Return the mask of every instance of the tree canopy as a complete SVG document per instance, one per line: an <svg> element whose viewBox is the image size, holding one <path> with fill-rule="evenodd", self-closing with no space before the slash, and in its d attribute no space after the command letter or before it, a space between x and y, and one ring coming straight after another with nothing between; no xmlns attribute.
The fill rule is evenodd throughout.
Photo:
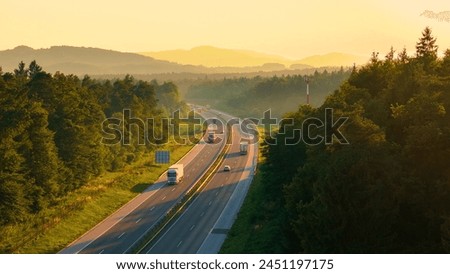
<svg viewBox="0 0 450 274"><path fill-rule="evenodd" d="M122 110L131 109L133 117L158 119L168 114L168 110L186 107L179 97L177 87L171 83L159 84L155 82L136 81L133 77L129 76L113 81L102 81L94 80L87 76L81 79L73 75L66 75L57 72L53 75L46 72L34 61L27 66L22 61L13 73L0 73L0 216L0 225L4 225L22 222L28 215L37 213L44 208L52 206L61 197L85 184L89 179L100 175L106 170L116 170L150 152L154 149L154 144L148 142L143 145L138 145L138 140L144 134L143 129L130 128L129 134L138 137L132 139L130 145L122 145L106 146L101 144L102 130L102 122L108 117L117 117L123 124Z"/></svg>
<svg viewBox="0 0 450 274"><path fill-rule="evenodd" d="M403 48L396 56L393 48L388 52L385 59L379 59L377 53L373 54L371 60L367 65L354 69L348 80L319 107L300 106L297 111L285 115L295 120L292 126L280 126L284 130L276 135L277 145L268 145L265 152L267 158L264 171L264 180L272 186L265 205L274 204L282 194L284 206L270 209L282 216L286 215L284 225L271 233L283 235L284 250L290 252L315 253L450 253L450 169L448 163L450 156L450 68L449 49L441 59L436 55L437 45L430 29L426 28L418 42L416 56L408 56ZM288 145L285 138L302 127L303 121L313 117L323 120L326 108L332 108L336 117L349 117L340 130L350 144L344 145L338 143L309 146L303 143ZM316 133L323 134L323 128L319 128ZM252 243L239 243L249 245L250 251Z"/></svg>
<svg viewBox="0 0 450 274"><path fill-rule="evenodd" d="M293 111L297 108L298 102L306 102L306 85L304 76L300 75L289 75L285 76L276 76L269 78L264 78L257 76L253 78L241 78L205 81L205 82L191 86L185 97L194 101L198 100L201 104L209 104L220 109L223 109L231 113L245 117L255 117L260 118L266 110L271 109L273 115L280 117L287 111ZM309 76L311 95L311 104L317 106L323 103L325 97L338 88L341 83L349 77L351 70L344 70L342 67L340 70L329 72L325 69L322 73L317 71Z"/></svg>

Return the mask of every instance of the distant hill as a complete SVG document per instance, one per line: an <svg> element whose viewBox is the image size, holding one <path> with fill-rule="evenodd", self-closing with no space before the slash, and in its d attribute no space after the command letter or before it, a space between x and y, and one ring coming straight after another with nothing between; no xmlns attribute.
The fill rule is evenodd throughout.
<svg viewBox="0 0 450 274"><path fill-rule="evenodd" d="M35 59L39 65L43 66L46 71L51 72L60 71L66 73L79 74L121 74L128 73L132 74L136 73L143 74L159 73L180 72L203 72L205 68L186 65L177 64L166 61L156 60L152 58L133 53L127 53L96 48L77 47L65 46L55 46L45 49L35 49L25 46L19 46L11 50L0 51L0 65L4 71L11 71L16 68L19 62L23 61L28 64Z"/></svg>
<svg viewBox="0 0 450 274"><path fill-rule="evenodd" d="M297 63L304 65L309 65L314 67L337 66L353 66L353 64L359 65L363 64L367 62L369 58L366 56L361 56L342 53L338 53L334 52L335 53L330 53L322 55L316 55L304 58L300 60L294 62L295 64L290 67L294 69Z"/></svg>
<svg viewBox="0 0 450 274"><path fill-rule="evenodd" d="M175 62L182 64L201 65L209 67L245 67L260 66L267 63L289 64L290 60L280 56L262 53L246 50L239 50L219 48L210 46L200 46L187 50L170 50L154 52L143 52L139 54L155 58Z"/></svg>
<svg viewBox="0 0 450 274"><path fill-rule="evenodd" d="M292 69L304 69L310 67L315 67L352 66L354 63L359 64L363 64L367 61L367 57L360 56L342 53L331 53L323 55L315 55L299 60L291 60L277 55L273 55L247 50L239 50L219 48L210 46L201 46L186 50L170 50L154 52L142 52L140 54L158 59L166 60L181 64L200 65L208 67L244 67L261 66L265 64L272 64L283 65Z"/></svg>
<svg viewBox="0 0 450 274"><path fill-rule="evenodd" d="M4 72L14 70L20 61L24 61L28 65L33 59L47 71L53 73L57 71L79 75L89 74L94 75L114 75L133 74L148 75L153 74L190 74L194 75L203 74L239 74L258 73L256 74L281 72L284 74L297 73L302 70L309 70L315 67L350 66L355 62L358 64L365 63L366 59L353 55L338 53L309 57L295 62L282 57L249 51L222 49L208 46L195 48L189 51L167 51L156 54L152 57L134 53L128 53L97 48L62 46L55 46L44 49L35 49L25 46L19 46L13 49L0 51L0 66ZM209 67L212 63L220 66ZM158 60L164 58L168 60ZM187 62L192 59L192 63Z"/></svg>
<svg viewBox="0 0 450 274"><path fill-rule="evenodd" d="M79 75L89 74L94 75L104 75L139 74L143 75L150 74L164 74L179 73L202 74L258 73L259 72L282 71L287 70L286 65L275 62L266 62L260 65L241 67L230 66L214 67L207 67L198 65L182 64L161 60L135 53L127 53L116 51L95 48L64 46L55 46L44 49L35 49L25 46L19 46L10 50L0 51L0 65L4 71L12 71L17 67L19 62L23 61L27 64L34 60L47 71L53 73L57 71ZM309 66L301 65L296 69L307 68L312 68ZM227 59L226 54L222 58Z"/></svg>

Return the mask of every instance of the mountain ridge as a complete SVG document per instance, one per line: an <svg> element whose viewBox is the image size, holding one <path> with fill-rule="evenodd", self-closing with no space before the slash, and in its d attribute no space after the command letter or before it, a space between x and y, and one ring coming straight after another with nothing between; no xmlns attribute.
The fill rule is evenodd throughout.
<svg viewBox="0 0 450 274"><path fill-rule="evenodd" d="M223 49L211 47L198 47L194 50L201 52L209 49L210 53L205 55L207 59L213 55L226 60L226 59L238 57L252 58L256 62L248 64L250 66L224 66L210 67L203 65L184 64L168 60L163 60L135 53L117 51L91 47L57 46L46 48L35 49L22 45L11 49L0 51L0 66L4 72L8 71L12 72L18 65L22 61L27 64L34 60L47 71L51 73L58 71L68 74L83 75L87 74L94 75L139 74L149 75L154 74L188 73L195 74L223 74L277 72L297 72L306 69L314 69L313 63L322 60L322 67L326 67L322 59L328 57L313 56L311 60L306 60L302 64L302 60L292 61L276 55L271 55L250 51L241 50L237 56L235 50ZM226 54L220 55L221 52L226 52ZM343 65L348 66L353 63Z"/></svg>
<svg viewBox="0 0 450 274"><path fill-rule="evenodd" d="M332 52L327 54L317 55L312 55L296 61L296 62L316 67L333 66L353 66L354 64L359 65L366 63L369 59L366 57L357 55L349 54L338 52Z"/></svg>
<svg viewBox="0 0 450 274"><path fill-rule="evenodd" d="M57 46L53 46L49 48L34 49L30 47L22 45L8 50L0 51L0 64L4 71L11 71L16 68L18 63L22 61L28 63L35 60L49 72L62 71L66 73L79 74L95 74L118 73L124 73L124 67L131 70L126 73L140 73L144 70L148 73L175 72L192 71L201 70L201 68L196 69L192 66L176 64L176 63L165 61L143 56L135 53L128 53L91 47Z"/></svg>
<svg viewBox="0 0 450 274"><path fill-rule="evenodd" d="M160 74L181 73L204 74L248 73L277 71L286 70L284 65L276 63L265 63L259 66L237 67L217 67L213 68L172 62L141 55L136 53L122 52L91 47L55 46L48 48L34 49L30 47L21 45L9 50L0 51L0 65L3 71L13 71L18 65L22 61L27 64L34 60L47 71L53 73L58 71L70 74L81 75L89 74L94 75L137 74ZM312 68L309 66L300 66L303 68Z"/></svg>
<svg viewBox="0 0 450 274"><path fill-rule="evenodd" d="M208 67L240 67L259 66L268 63L277 63L284 64L289 63L288 59L281 56L269 54L248 50L242 50L221 48L210 46L199 46L188 50L180 49L152 52L141 52L142 55L160 59L167 60L183 64L202 65Z"/></svg>
<svg viewBox="0 0 450 274"><path fill-rule="evenodd" d="M232 66L237 67L260 66L267 63L275 63L284 65L287 67L297 67L300 65L306 65L315 67L338 66L351 66L355 63L362 64L366 62L368 58L357 55L338 52L333 52L321 55L313 55L297 60L290 59L279 55L269 54L248 50L222 48L211 46L198 46L188 50L184 49L180 49L148 52L140 52L142 55L174 62L181 64L202 65L208 67L223 67Z"/></svg>

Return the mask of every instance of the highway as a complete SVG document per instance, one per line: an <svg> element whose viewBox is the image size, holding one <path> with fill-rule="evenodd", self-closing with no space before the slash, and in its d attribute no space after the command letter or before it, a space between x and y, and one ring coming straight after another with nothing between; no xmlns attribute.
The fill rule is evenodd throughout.
<svg viewBox="0 0 450 274"><path fill-rule="evenodd" d="M247 136L240 131L238 125L234 125L232 132L232 143L224 161L219 169L211 179L208 184L178 219L171 224L162 234L155 243L142 251L142 253L151 253L160 254L167 253L172 254L179 253L183 254L204 253L215 253L219 251L221 245L225 239L227 233L233 222L246 194L248 187L244 190L241 188L235 193L237 186L251 182L254 167L255 145L252 144L248 149L249 153L245 155L240 155L240 141ZM231 166L231 172L223 171L224 164ZM206 244L211 243L211 246L205 246L206 239L210 240ZM213 236L219 235L219 241ZM232 196L237 199L229 200ZM225 210L227 208L232 210ZM202 249L200 253L200 246Z"/></svg>
<svg viewBox="0 0 450 274"><path fill-rule="evenodd" d="M209 144L202 140L183 158L178 162L185 165L185 175L182 183L175 185L167 185L165 173L151 186L142 193L86 233L58 253L64 254L83 253L93 254L97 253L108 254L118 254L131 252L133 247L161 218L165 216L166 212L176 204L205 172L218 156L225 145L226 135L226 129L219 126L216 131L217 140L223 140L214 144ZM217 117L215 113L210 111L206 111L201 115L207 118ZM232 171L228 176L234 176Z"/></svg>

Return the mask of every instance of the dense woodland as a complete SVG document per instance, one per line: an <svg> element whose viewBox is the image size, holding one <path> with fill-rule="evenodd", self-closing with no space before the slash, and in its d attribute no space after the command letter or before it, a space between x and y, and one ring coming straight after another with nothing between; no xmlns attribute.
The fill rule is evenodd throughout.
<svg viewBox="0 0 450 274"><path fill-rule="evenodd" d="M295 120L294 126L286 125L284 133L275 134L278 144L264 147L265 162L260 169L261 180L257 186L260 202L244 213L251 224L243 228L250 236L239 242L240 253L296 252L309 253L450 253L450 130L450 50L438 58L436 40L427 27L418 42L415 56L408 56L405 49L397 53L393 48L382 58L375 52L367 65L348 71L318 72L310 77L313 106L297 105L304 102L305 83L302 76L291 76L213 81L192 87L187 97L208 100L215 105L237 114L257 117L270 107L277 116L288 109L298 109L283 116ZM26 66L23 62L11 73L0 72L0 217L0 227L17 224L49 207L57 205L60 199L106 171L118 170L154 149L154 144L137 145L138 138L133 138L130 146L100 146L102 121L107 117L121 118L123 108L131 109L134 117L159 118L168 116L170 111L186 107L179 98L175 84L139 81L130 76L116 80L96 80L58 73L47 74L35 61ZM304 144L285 145L285 138L312 116L324 120L325 108L332 108L336 117L350 117L341 129L350 145L339 144L308 146ZM318 108L320 95L323 99L330 90L337 90ZM323 135L324 128L317 128L315 133Z"/></svg>
<svg viewBox="0 0 450 274"><path fill-rule="evenodd" d="M216 107L244 117L251 117L260 118L266 110L271 109L275 116L280 117L287 111L294 111L298 106L299 102L306 102L306 83L304 77L300 75L288 75L286 76L277 76L266 78L257 76L252 78L241 78L206 81L200 84L192 85L186 95L187 99ZM311 98L311 104L317 106L323 103L325 97L338 88L344 80L349 77L351 70L341 70L329 72L325 69L322 73L317 71L308 77L310 82Z"/></svg>
<svg viewBox="0 0 450 274"><path fill-rule="evenodd" d="M138 138L131 138L131 145L120 145L108 146L99 144L102 136L101 125L106 117L115 117L126 123L122 118L122 109L131 109L133 117L148 118L156 118L167 117L169 111L180 108L185 109L185 105L179 100L177 87L171 83L159 84L155 82L136 81L130 76L114 81L96 81L87 76L81 79L76 76L57 73L52 75L46 72L35 62L30 63L28 67L22 62L13 73L0 73L0 225L16 224L25 221L27 217L38 213L43 209L57 204L60 198L85 184L91 178L98 176L107 170L112 171L120 169L125 165L133 162L154 149L154 144L137 145ZM131 126L131 136L144 133L143 129L139 130Z"/></svg>
<svg viewBox="0 0 450 274"><path fill-rule="evenodd" d="M254 189L266 198L258 203L258 197L253 197L253 201L246 201L248 210L241 215L242 220L231 232L230 245L235 239L241 239L238 247L225 244L223 252L254 253L276 252L329 253L450 253L450 50L445 51L445 56L438 58L436 40L432 35L430 29L426 28L417 44L415 56L408 56L405 50L396 53L392 48L383 59L374 53L369 64L354 70L347 81L318 108L302 105L297 111L285 115L295 120L295 126L287 128L286 135L280 133L276 135L279 145L265 147L266 161L260 169L262 180ZM348 120L340 130L351 144L347 145L340 144L308 146L301 143L297 145L283 145L285 136L292 136L292 129L301 129L303 121L310 117L324 118L325 108L333 108L336 117L347 116ZM315 133L323 134L323 128L319 128ZM247 238L241 236L245 230L248 234Z"/></svg>

